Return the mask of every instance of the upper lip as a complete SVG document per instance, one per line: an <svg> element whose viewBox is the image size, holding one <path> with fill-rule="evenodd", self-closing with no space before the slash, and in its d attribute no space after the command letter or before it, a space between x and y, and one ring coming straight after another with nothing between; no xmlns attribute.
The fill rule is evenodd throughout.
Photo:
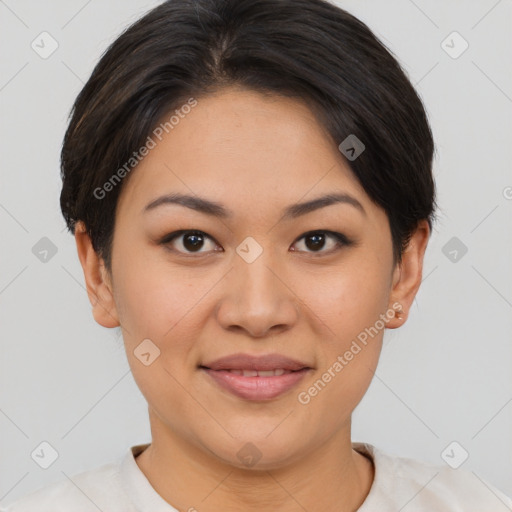
<svg viewBox="0 0 512 512"><path fill-rule="evenodd" d="M306 368L310 368L308 364L279 354L269 354L258 356L247 354L239 353L223 357L201 365L202 366L214 370L255 370L260 371L280 369L295 371Z"/></svg>

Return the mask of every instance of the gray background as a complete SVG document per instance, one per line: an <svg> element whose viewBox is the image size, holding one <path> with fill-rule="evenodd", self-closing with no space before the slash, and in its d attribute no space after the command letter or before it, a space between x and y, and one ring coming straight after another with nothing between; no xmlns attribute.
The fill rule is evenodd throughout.
<svg viewBox="0 0 512 512"><path fill-rule="evenodd" d="M354 416L354 439L370 442L395 455L411 457L437 464L445 464L441 453L454 441L459 444L448 450L452 461L460 461L465 449L470 455L460 468L474 472L476 486L484 478L512 496L512 222L512 144L511 1L354 0L337 3L365 21L397 56L427 105L437 145L435 172L439 192L440 216L427 250L423 282L407 323L401 329L386 332L383 354L374 381ZM94 323L72 235L65 230L59 207L59 153L70 107L103 51L122 29L158 2L131 0L119 2L73 0L48 2L0 0L0 46L2 50L0 83L1 155L0 219L1 231L0 314L1 349L0 386L0 503L6 504L33 489L111 461L124 454L128 446L151 440L146 405L130 374L118 328L110 331ZM48 469L42 469L30 456L43 440L51 444L60 456ZM48 31L60 46L45 60L30 47L42 31ZM37 245L46 236L58 251L44 257ZM456 59L464 43L455 36L440 44L455 30L469 43L469 48ZM496 510L506 510L497 500Z"/></svg>

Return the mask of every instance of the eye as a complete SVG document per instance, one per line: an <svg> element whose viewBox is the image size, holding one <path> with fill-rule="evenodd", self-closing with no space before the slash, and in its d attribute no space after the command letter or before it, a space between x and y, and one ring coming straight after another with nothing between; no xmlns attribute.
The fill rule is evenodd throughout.
<svg viewBox="0 0 512 512"><path fill-rule="evenodd" d="M210 251L216 251L219 246L214 239L205 233L199 230L179 230L165 236L159 243L166 246L174 246L170 249L183 254L197 254L206 253ZM293 244L296 245L299 241L304 240L303 244L307 250L291 248L294 251L327 254L334 252L344 246L349 246L355 244L342 233L324 230L325 231L311 231L304 234ZM211 245L210 250L206 241L210 241ZM326 246L328 250L323 250ZM200 250L206 247L206 250Z"/></svg>
<svg viewBox="0 0 512 512"><path fill-rule="evenodd" d="M312 231L305 234L297 241L304 240L303 244L308 250L304 252L321 253L331 253L344 246L349 246L354 243L341 233L330 231ZM327 250L321 250L325 248L327 246ZM330 244L327 242L331 240ZM297 249L291 249L295 251Z"/></svg>
<svg viewBox="0 0 512 512"><path fill-rule="evenodd" d="M200 250L205 247L205 241L208 240L212 242L212 249L214 250L218 245L212 238L202 231L196 230L180 230L167 235L159 242L166 246L175 244L175 250L185 254L202 253L209 252L208 249L204 251Z"/></svg>

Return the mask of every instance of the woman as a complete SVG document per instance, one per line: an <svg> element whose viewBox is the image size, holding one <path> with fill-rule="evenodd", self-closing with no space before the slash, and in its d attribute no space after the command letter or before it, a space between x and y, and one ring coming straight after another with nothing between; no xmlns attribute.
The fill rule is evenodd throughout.
<svg viewBox="0 0 512 512"><path fill-rule="evenodd" d="M121 327L131 371L149 406L152 443L131 447L123 459L37 491L9 507L7 511L196 511L241 510L369 512L397 511L500 510L512 500L463 471L390 456L370 444L351 442L351 415L368 388L379 359L384 330L402 327L421 282L423 259L435 215L435 187L432 174L433 140L422 102L394 58L361 21L323 0L175 0L162 3L122 34L106 52L76 100L62 150L62 213L75 237L95 320L104 327Z"/></svg>

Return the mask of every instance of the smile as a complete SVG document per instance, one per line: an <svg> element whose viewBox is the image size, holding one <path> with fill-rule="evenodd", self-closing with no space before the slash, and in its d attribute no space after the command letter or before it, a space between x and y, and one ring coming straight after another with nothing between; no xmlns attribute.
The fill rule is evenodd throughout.
<svg viewBox="0 0 512 512"><path fill-rule="evenodd" d="M199 369L209 377L209 381L218 388L228 391L239 398L256 401L269 400L276 398L294 388L312 369L308 363L280 354L273 353L261 355L257 355L241 353L236 353L213 360L199 365Z"/></svg>

